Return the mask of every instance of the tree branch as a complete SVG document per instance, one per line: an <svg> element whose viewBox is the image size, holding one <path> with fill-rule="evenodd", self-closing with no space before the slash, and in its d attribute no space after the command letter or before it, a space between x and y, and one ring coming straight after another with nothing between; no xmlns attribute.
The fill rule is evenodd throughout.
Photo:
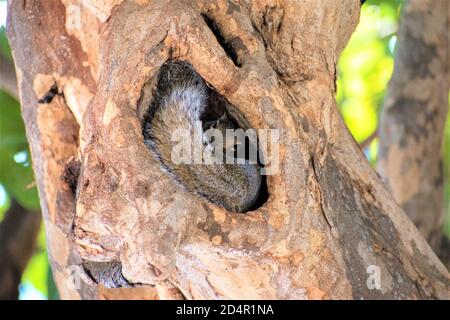
<svg viewBox="0 0 450 320"><path fill-rule="evenodd" d="M394 71L379 128L380 140L380 153L377 169L390 188L395 198L435 250L439 249L442 230L443 200L443 168L441 152L448 104L448 72L449 68L448 51L448 1L438 0L411 0L405 6L399 34L398 49Z"/></svg>
<svg viewBox="0 0 450 320"><path fill-rule="evenodd" d="M0 255L2 263L0 263L0 299L18 299L18 288L22 274L35 249L36 241L40 226L41 216L39 212L32 212L24 208L12 198L11 205L0 225Z"/></svg>

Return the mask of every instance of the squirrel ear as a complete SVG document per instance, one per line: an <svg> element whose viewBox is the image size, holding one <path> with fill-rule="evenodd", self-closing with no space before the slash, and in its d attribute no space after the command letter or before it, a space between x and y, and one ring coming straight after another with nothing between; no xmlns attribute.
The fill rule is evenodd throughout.
<svg viewBox="0 0 450 320"><path fill-rule="evenodd" d="M217 120L211 120L209 121L204 121L202 125L203 131L205 131L211 128L214 128L217 124Z"/></svg>
<svg viewBox="0 0 450 320"><path fill-rule="evenodd" d="M204 121L202 126L204 130L205 131L210 128L217 128L221 122L224 122L229 121L229 116L226 114L228 113L225 113L217 119L214 120Z"/></svg>

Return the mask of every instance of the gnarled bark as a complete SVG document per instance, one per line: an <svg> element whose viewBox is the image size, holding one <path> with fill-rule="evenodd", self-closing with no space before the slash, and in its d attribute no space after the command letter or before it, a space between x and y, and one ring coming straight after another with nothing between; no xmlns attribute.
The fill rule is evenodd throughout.
<svg viewBox="0 0 450 320"><path fill-rule="evenodd" d="M96 1L43 1L9 2L8 32L12 44L22 95L22 104L46 225L51 262L62 298L100 298L104 289L114 299L118 289L106 289L102 286L130 286L128 293L143 290L163 298L213 299L222 298L336 299L361 298L448 298L449 274L421 235L387 191L348 132L337 110L335 100L335 66L339 54L347 42L358 21L360 0L336 0L278 1L274 0L234 1ZM280 129L279 170L267 177L269 200L257 210L244 214L226 212L180 189L160 169L143 142L139 103L144 85L154 78L160 66L169 59L187 60L210 85L242 112L254 128ZM381 284L378 289L367 284L370 270L379 270ZM83 279L75 288L66 281L72 272Z"/></svg>
<svg viewBox="0 0 450 320"><path fill-rule="evenodd" d="M444 185L442 147L448 108L449 78L449 29L450 3L445 0L410 0L405 5L399 33L398 51L396 56L394 73L389 86L389 91L382 116L379 132L380 138L380 158L377 169L386 181L395 198L435 250L443 256L448 256L449 247L440 250L445 237L442 231L444 209L443 208L443 193Z"/></svg>

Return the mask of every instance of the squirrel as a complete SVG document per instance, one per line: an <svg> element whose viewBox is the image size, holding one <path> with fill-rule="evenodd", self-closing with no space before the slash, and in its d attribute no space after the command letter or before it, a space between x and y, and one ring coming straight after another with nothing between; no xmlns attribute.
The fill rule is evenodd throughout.
<svg viewBox="0 0 450 320"><path fill-rule="evenodd" d="M144 117L143 131L144 141L156 160L160 162L163 170L180 185L188 191L230 211L239 212L244 212L251 209L258 197L262 179L259 165L248 160L231 163L227 162L204 164L196 164L174 163L171 158L173 145L172 134L176 129L186 129L190 136L191 150L198 150L202 155L206 148L210 147L213 140L206 134L207 130L212 128L220 131L223 135L224 142L227 129L241 129L246 130L250 127L247 121L241 113L207 84L205 80L199 75L188 62L172 60L165 63L160 69L153 98ZM246 140L246 152L255 146Z"/></svg>

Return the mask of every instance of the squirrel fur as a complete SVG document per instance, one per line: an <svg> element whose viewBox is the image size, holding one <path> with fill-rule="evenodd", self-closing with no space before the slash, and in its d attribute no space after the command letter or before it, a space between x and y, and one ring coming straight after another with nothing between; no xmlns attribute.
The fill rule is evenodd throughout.
<svg viewBox="0 0 450 320"><path fill-rule="evenodd" d="M173 144L172 137L173 131L177 129L187 129L190 135L193 151L195 147L202 152L208 147L209 141L205 134L206 129L213 128L220 130L225 137L225 129L248 129L248 124L242 115L222 97L209 87L200 75L187 62L177 61L169 61L161 67L152 101L145 116L143 129L144 141L156 159L160 162L163 169L168 174L180 185L190 192L206 199L210 202L231 211L242 212L250 210L258 197L262 179L259 166L246 160L245 163L221 164L175 164L171 158Z"/></svg>

